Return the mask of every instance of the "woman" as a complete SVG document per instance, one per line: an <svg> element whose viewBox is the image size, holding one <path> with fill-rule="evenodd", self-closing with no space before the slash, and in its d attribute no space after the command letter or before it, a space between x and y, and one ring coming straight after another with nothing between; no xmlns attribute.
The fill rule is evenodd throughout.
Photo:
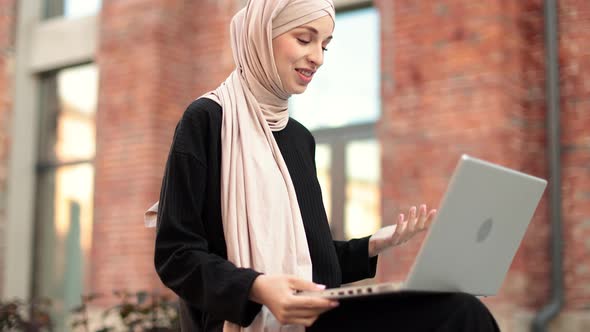
<svg viewBox="0 0 590 332"><path fill-rule="evenodd" d="M300 331L310 326L324 313L339 306L339 302L294 294L301 290L317 290L374 276L379 252L402 243L427 227L436 211L427 212L426 206L410 209L407 220L400 214L396 225L384 228L371 237L344 242L332 241L314 164L315 142L309 131L289 116L287 105L291 94L303 93L323 63L323 54L331 39L334 26L334 7L331 0L251 0L233 19L231 25L232 50L237 67L220 87L196 100L187 108L176 129L164 176L159 203L151 211L157 211L157 227L155 265L161 280L180 297L182 331ZM359 309L349 303L323 316L315 328L344 330L333 321L347 321L339 314ZM400 303L428 301L410 295ZM396 323L403 327L406 318L396 316ZM456 303L464 304L466 299L455 297Z"/></svg>

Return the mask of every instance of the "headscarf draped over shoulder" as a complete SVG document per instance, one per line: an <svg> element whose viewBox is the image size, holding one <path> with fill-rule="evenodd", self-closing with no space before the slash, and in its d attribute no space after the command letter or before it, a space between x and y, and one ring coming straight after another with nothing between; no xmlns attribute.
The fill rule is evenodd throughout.
<svg viewBox="0 0 590 332"><path fill-rule="evenodd" d="M231 24L231 44L236 68L218 88L202 96L213 100L220 104L223 110L221 138L221 209L228 259L239 267L250 268L266 274L290 274L306 280L312 281L312 264L302 219L293 184L286 165L272 133L284 129L288 122L288 99L290 95L282 85L273 56L272 39L292 29L327 15L334 19L335 15L333 2L329 0L251 0L233 18ZM228 321L224 325L224 331L305 331L303 326L281 326L264 306L251 325L245 329ZM146 214L146 221L155 224L155 216L158 208L157 203Z"/></svg>

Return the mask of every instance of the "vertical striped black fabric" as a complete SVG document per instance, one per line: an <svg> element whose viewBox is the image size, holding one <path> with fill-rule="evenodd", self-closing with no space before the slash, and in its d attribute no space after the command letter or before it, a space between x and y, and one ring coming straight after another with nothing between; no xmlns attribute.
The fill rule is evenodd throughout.
<svg viewBox="0 0 590 332"><path fill-rule="evenodd" d="M341 284L342 278L339 261L331 235L323 202L319 183L316 174L314 158L315 143L309 131L294 119L290 119L286 128L279 132L273 133L289 171L296 193L301 212L313 266L313 281L335 288Z"/></svg>
<svg viewBox="0 0 590 332"><path fill-rule="evenodd" d="M241 325L249 325L261 307L249 300L249 292L253 282L260 272L251 269L237 268L227 260L226 248L221 219L220 191L221 129L222 110L220 105L208 99L200 99L193 102L186 110L177 126L167 162L161 189L155 247L155 267L162 281L180 297L183 331L218 331L225 319ZM274 134L293 181L301 212L313 266L313 281L335 288L344 282L351 282L375 275L377 259L368 257L368 238L341 242L332 240L322 200L321 191L316 175L314 158L315 144L311 133L297 121L290 119L286 128Z"/></svg>

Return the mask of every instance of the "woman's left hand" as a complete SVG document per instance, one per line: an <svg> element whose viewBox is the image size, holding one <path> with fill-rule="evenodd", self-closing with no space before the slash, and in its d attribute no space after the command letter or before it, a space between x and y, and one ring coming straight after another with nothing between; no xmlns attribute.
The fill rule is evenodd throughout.
<svg viewBox="0 0 590 332"><path fill-rule="evenodd" d="M434 208L427 213L427 208L425 204L422 204L418 210L415 206L410 207L407 220L402 212L399 216L396 224L382 228L372 235L369 241L369 256L372 257L391 247L403 244L412 238L416 234L426 230L434 218L436 211Z"/></svg>

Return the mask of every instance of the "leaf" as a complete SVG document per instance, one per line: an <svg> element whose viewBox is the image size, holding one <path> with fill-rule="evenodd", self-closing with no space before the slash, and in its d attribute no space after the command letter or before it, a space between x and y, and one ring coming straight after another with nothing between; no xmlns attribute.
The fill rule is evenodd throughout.
<svg viewBox="0 0 590 332"><path fill-rule="evenodd" d="M84 304L77 306L71 309L70 308L70 312L75 314L79 313L81 313L86 310L86 305Z"/></svg>
<svg viewBox="0 0 590 332"><path fill-rule="evenodd" d="M128 321L128 325L131 327L134 327L142 323L143 320L138 318L139 319L135 319L129 322Z"/></svg>
<svg viewBox="0 0 590 332"><path fill-rule="evenodd" d="M130 315L134 310L134 308L132 305L128 304L123 304L125 305L122 305L120 310L119 313L122 319L124 319Z"/></svg>
<svg viewBox="0 0 590 332"><path fill-rule="evenodd" d="M114 311L119 311L121 309L122 305L118 304L120 305L116 305L105 310L102 314L103 318L107 316L113 312Z"/></svg>
<svg viewBox="0 0 590 332"><path fill-rule="evenodd" d="M85 324L85 320L81 319L83 320L76 320L72 321L70 325L71 325L72 328L75 328L81 325L84 325Z"/></svg>
<svg viewBox="0 0 590 332"><path fill-rule="evenodd" d="M136 293L137 302L138 304L142 304L145 303L148 298L149 294L145 291L140 291Z"/></svg>
<svg viewBox="0 0 590 332"><path fill-rule="evenodd" d="M102 294L98 293L89 293L91 294L82 295L82 301L85 302L90 302L94 300L103 296Z"/></svg>
<svg viewBox="0 0 590 332"><path fill-rule="evenodd" d="M144 314L144 315L151 314L156 312L156 310L155 310L151 307L144 307L139 310L139 313Z"/></svg>
<svg viewBox="0 0 590 332"><path fill-rule="evenodd" d="M114 331L114 328L112 327L104 327L100 329L95 331L96 332L109 332Z"/></svg>

